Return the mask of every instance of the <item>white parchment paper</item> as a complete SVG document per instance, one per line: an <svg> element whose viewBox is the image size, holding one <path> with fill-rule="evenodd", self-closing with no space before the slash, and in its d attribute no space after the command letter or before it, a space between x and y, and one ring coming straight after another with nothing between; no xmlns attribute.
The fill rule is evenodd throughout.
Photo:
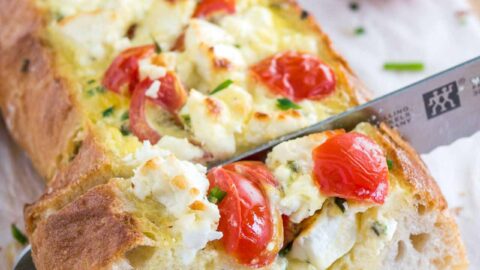
<svg viewBox="0 0 480 270"><path fill-rule="evenodd" d="M371 90L378 96L389 92L471 58L480 55L480 23L466 0L300 0L301 4L314 15L332 39L336 47ZM480 132L473 137L460 140L447 147L442 147L423 157L438 182L450 205L456 214L461 231L467 247L472 269L480 269L480 235L478 231L480 225ZM19 247L11 242L10 224L15 223L23 229L23 205L39 197L43 189L43 185L24 154L12 141L6 132L3 123L0 123L0 269L10 269L14 253ZM422 61L426 66L425 71L416 73L394 73L384 71L382 67L385 61L412 61ZM362 35L354 35L354 29L362 26L366 32ZM350 2L357 2L360 8L354 12L349 7Z"/></svg>

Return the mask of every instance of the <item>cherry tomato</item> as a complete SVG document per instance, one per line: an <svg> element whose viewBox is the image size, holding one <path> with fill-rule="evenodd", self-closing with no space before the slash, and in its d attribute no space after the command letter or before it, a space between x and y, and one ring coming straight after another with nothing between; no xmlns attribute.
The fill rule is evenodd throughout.
<svg viewBox="0 0 480 270"><path fill-rule="evenodd" d="M235 4L235 0L201 0L199 4L197 6L194 12L193 17L198 18L208 17L215 14L216 13L223 12L228 14L232 14L235 13L236 9Z"/></svg>
<svg viewBox="0 0 480 270"><path fill-rule="evenodd" d="M240 161L238 162L232 163L224 166L225 169L236 172L253 181L258 185L268 184L274 186L278 186L278 182L276 179L268 169L262 162L256 161Z"/></svg>
<svg viewBox="0 0 480 270"><path fill-rule="evenodd" d="M114 60L108 69L105 74L102 82L103 86L112 91L119 93L121 93L124 87L128 87L129 91L132 92L135 88L139 81L138 68L139 70L138 62L140 59L145 58L155 53L155 49L154 45L144 45L146 46L135 47L127 49L118 55Z"/></svg>
<svg viewBox="0 0 480 270"><path fill-rule="evenodd" d="M239 263L253 267L261 267L269 264L273 262L283 241L282 237L276 236L275 226L280 225L275 223L268 199L259 182L267 185L271 182L276 182L271 174L265 175L266 170L265 165L254 162L242 162L237 166L234 164L216 168L210 170L207 176L210 182L210 188L217 187L226 192L226 195L218 205L220 212L219 231L223 232L222 242L226 251L237 259ZM274 248L267 249L267 247L271 242L276 243ZM260 176L259 180L251 178ZM275 236L280 239L274 239Z"/></svg>
<svg viewBox="0 0 480 270"><path fill-rule="evenodd" d="M330 94L335 90L336 84L336 80L335 75L331 68L329 67L315 56L310 54L291 51L280 53L263 60L251 67L252 72L259 81L267 86L270 91L295 101L300 101L306 99L318 100L323 98Z"/></svg>
<svg viewBox="0 0 480 270"><path fill-rule="evenodd" d="M321 192L328 196L333 196L360 201L367 201L382 204L388 192L388 169L385 156L380 146L367 136L354 132L337 135L329 138L325 142L314 149L312 155L314 162L314 169L313 174Z"/></svg>
<svg viewBox="0 0 480 270"><path fill-rule="evenodd" d="M185 104L187 97L187 93L180 81L178 77L172 72L168 71L165 76L158 79L161 83L157 98L148 98L153 102L158 105L162 106L163 108L171 113L175 113Z"/></svg>
<svg viewBox="0 0 480 270"><path fill-rule="evenodd" d="M152 83L152 80L146 79L137 85L134 90L131 98L129 114L130 122L130 128L133 134L141 141L149 140L153 145L160 139L160 135L150 126L147 120L145 112L145 106L146 98L145 93Z"/></svg>

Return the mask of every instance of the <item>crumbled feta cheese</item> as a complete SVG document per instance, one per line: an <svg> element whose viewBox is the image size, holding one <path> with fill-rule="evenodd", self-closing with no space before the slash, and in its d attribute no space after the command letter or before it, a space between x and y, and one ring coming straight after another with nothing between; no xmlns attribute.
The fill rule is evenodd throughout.
<svg viewBox="0 0 480 270"><path fill-rule="evenodd" d="M154 80L148 89L146 90L145 95L147 96L155 99L158 98L158 93L160 89L161 86L161 82L157 80Z"/></svg>
<svg viewBox="0 0 480 270"><path fill-rule="evenodd" d="M160 155L147 160L134 170L134 175L131 179L133 192L139 199L144 199L149 196L165 206L166 211L176 219L173 229L180 235L182 240L180 245L175 248L175 254L180 257L184 264L190 264L194 259L198 251L206 246L209 241L220 239L223 236L221 232L216 231L220 216L218 208L215 204L209 202L207 198L207 191L209 186L209 182L205 175L207 171L205 167L175 158L171 153L167 155Z"/></svg>
<svg viewBox="0 0 480 270"><path fill-rule="evenodd" d="M230 112L231 117L230 120L230 126L235 132L240 133L243 129L243 127L250 114L252 110L252 97L245 89L234 84L232 84L227 88L215 94L214 96L226 104Z"/></svg>
<svg viewBox="0 0 480 270"><path fill-rule="evenodd" d="M351 207L344 213L338 210L336 205L330 204L323 209L321 213L314 217L314 219L299 235L294 241L289 256L298 260L310 263L315 266L317 270L322 270L326 269L339 258L351 250L357 238L357 224L356 215L358 212L365 211L365 207Z"/></svg>
<svg viewBox="0 0 480 270"><path fill-rule="evenodd" d="M172 153L178 158L182 160L187 160L191 161L193 160L197 160L203 157L204 153L202 149L198 147L193 145L185 138L178 138L170 136L163 136L156 145L161 148L168 150Z"/></svg>
<svg viewBox="0 0 480 270"><path fill-rule="evenodd" d="M206 96L193 89L190 92L186 105L181 110L180 115L189 114L191 119L191 129L196 140L197 140L210 152L216 157L223 158L235 153L236 147L234 132L231 122L232 118L230 111L224 102L212 96Z"/></svg>
<svg viewBox="0 0 480 270"><path fill-rule="evenodd" d="M232 36L216 25L202 20L193 19L186 31L185 36L185 55L188 56L188 60L192 62L198 74L203 79L204 87L199 89L206 91L210 91L220 83L227 79L231 79L238 83L245 81L245 70L247 67L242 54L239 49L234 46L234 40Z"/></svg>
<svg viewBox="0 0 480 270"><path fill-rule="evenodd" d="M292 222L297 223L314 214L317 210L321 209L326 197L321 194L312 177L313 165L312 153L313 149L324 142L327 137L322 134L315 134L282 143L273 148L269 154L266 161L267 166L271 169L274 175L280 183L284 192L279 204L281 213L289 216Z"/></svg>
<svg viewBox="0 0 480 270"><path fill-rule="evenodd" d="M155 157L164 157L169 155L170 153L169 151L162 149L156 145L152 145L149 141L144 141L142 146L137 149L134 154L129 154L123 158L123 160L127 165L136 167L151 159Z"/></svg>
<svg viewBox="0 0 480 270"><path fill-rule="evenodd" d="M225 16L220 22L221 27L229 33L231 33L239 43L240 49L248 64L251 64L271 55L278 51L279 38L283 35L277 32L272 12L267 8L258 6L254 6L243 12L230 16Z"/></svg>
<svg viewBox="0 0 480 270"><path fill-rule="evenodd" d="M151 63L151 58L146 58L139 61L139 72L140 80L147 78L152 79L150 80L155 80L165 76L167 72L167 70L165 67L157 65Z"/></svg>
<svg viewBox="0 0 480 270"><path fill-rule="evenodd" d="M122 49L129 45L129 40L124 37L125 30L128 26L128 22L121 19L121 16L113 11L97 11L93 12L86 12L77 14L63 19L54 29L57 29L69 39L79 48L75 52L78 62L84 66L95 60L104 58L111 51L117 51Z"/></svg>
<svg viewBox="0 0 480 270"><path fill-rule="evenodd" d="M266 110L254 108L254 111L251 118L247 123L245 129L244 140L250 144L258 144L281 136L300 129L314 123L311 118L305 117L300 111L292 110L285 111L273 110L270 109Z"/></svg>

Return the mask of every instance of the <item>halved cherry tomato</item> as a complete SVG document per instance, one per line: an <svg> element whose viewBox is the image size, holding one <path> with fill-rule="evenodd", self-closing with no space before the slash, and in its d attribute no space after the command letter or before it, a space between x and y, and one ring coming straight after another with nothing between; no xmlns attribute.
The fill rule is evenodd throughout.
<svg viewBox="0 0 480 270"><path fill-rule="evenodd" d="M154 99L149 97L149 100L163 107L163 108L171 113L175 113L185 104L187 97L187 93L179 79L172 71L167 71L166 75L158 79L160 82L160 88L158 92L158 97Z"/></svg>
<svg viewBox="0 0 480 270"><path fill-rule="evenodd" d="M166 110L173 114L177 112L184 104L188 95L185 90L174 73L170 71L168 71L165 76L158 79L160 82L160 86L158 90L158 97L154 99L150 97L146 98L145 94L147 90L152 85L153 81L147 78L137 85L131 97L130 110L130 126L132 133L142 141L144 140L148 140L153 144L157 142L160 138L160 135L148 124L145 113L145 104L146 100L149 100L156 104L161 106Z"/></svg>
<svg viewBox="0 0 480 270"><path fill-rule="evenodd" d="M272 175L265 175L266 170L265 165L255 162L241 162L237 167L235 164L228 165L224 167L213 168L207 175L210 182L210 188L217 187L226 192L225 196L218 206L220 211L220 219L218 228L223 234L222 242L226 251L237 259L241 263L253 267L261 267L269 264L273 262L283 241L282 237L276 234L275 226L281 226L281 224L274 224L275 220L273 216L268 199L260 184L261 181L263 185L269 185L277 182ZM274 247L266 248L273 241ZM274 237L278 238L276 243ZM253 178L259 177L260 179ZM281 222L280 218L277 219Z"/></svg>
<svg viewBox="0 0 480 270"><path fill-rule="evenodd" d="M145 113L145 106L146 98L145 93L152 83L152 80L146 79L139 83L136 87L133 92L131 99L129 115L130 119L130 128L133 134L141 141L149 140L153 145L161 138L159 134L150 126L147 120Z"/></svg>
<svg viewBox="0 0 480 270"><path fill-rule="evenodd" d="M228 170L233 171L242 175L248 179L255 182L258 185L268 184L277 187L279 184L277 180L263 163L259 161L240 161L234 163L228 164L222 167Z"/></svg>
<svg viewBox="0 0 480 270"><path fill-rule="evenodd" d="M193 17L198 18L208 17L217 13L223 12L228 14L232 14L236 12L235 0L201 0L198 4L194 12Z"/></svg>
<svg viewBox="0 0 480 270"><path fill-rule="evenodd" d="M313 150L312 155L314 162L314 168L313 175L319 186L320 191L327 196L333 196L361 201L368 201L381 204L383 203L388 192L388 169L385 156L380 146L367 136L354 132L334 136L328 139Z"/></svg>
<svg viewBox="0 0 480 270"><path fill-rule="evenodd" d="M132 92L136 87L139 82L139 78L138 71L139 67L138 65L138 61L151 55L155 53L155 49L154 45L144 45L146 46L135 47L127 49L118 55L114 60L106 72L102 81L103 86L112 91L119 93L121 93L124 87L128 87L129 91Z"/></svg>
<svg viewBox="0 0 480 270"><path fill-rule="evenodd" d="M267 86L270 91L296 101L300 101L306 99L318 100L323 98L330 94L335 90L336 84L336 80L335 75L331 68L329 67L315 56L310 54L293 51L286 51L288 52L279 53L273 56L263 60L251 67L252 72L261 82Z"/></svg>

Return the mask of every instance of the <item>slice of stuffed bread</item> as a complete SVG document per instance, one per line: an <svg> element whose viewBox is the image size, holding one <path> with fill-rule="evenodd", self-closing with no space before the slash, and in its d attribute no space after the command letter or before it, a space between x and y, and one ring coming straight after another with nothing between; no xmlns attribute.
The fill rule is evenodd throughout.
<svg viewBox="0 0 480 270"><path fill-rule="evenodd" d="M394 132L384 126L377 128L367 124L361 124L348 134L342 130L330 131L311 135L280 144L269 153L266 163L255 161L242 161L205 171L205 167L176 159L172 154L148 145L125 161L137 167L131 179L115 179L91 190L59 211L54 211L44 220L40 222L31 237L34 258L38 269L73 269L106 269L229 269L466 269L468 265L463 245L455 221L449 214L443 196L416 153Z"/></svg>

